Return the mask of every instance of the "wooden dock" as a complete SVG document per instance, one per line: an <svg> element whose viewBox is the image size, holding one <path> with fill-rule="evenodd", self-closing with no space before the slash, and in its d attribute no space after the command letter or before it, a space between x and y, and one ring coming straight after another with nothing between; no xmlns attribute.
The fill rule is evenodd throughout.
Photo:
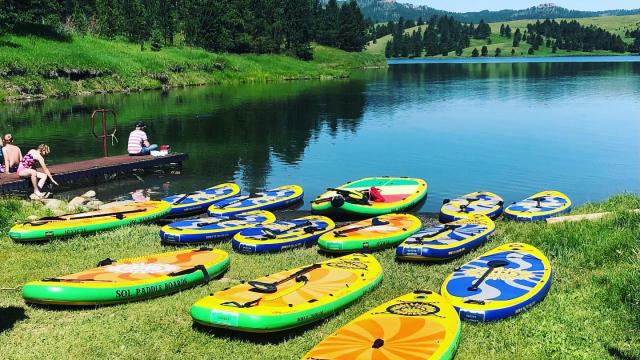
<svg viewBox="0 0 640 360"><path fill-rule="evenodd" d="M176 153L165 156L156 157L150 156L137 156L121 155L48 166L56 181L62 186L69 186L78 183L88 184L89 182L94 184L105 181L120 174L139 170L165 166L173 164L179 164L188 159L188 155L181 153ZM27 191L31 191L32 187L29 179L23 179L19 177L15 174L0 174L0 194L6 194L14 192Z"/></svg>

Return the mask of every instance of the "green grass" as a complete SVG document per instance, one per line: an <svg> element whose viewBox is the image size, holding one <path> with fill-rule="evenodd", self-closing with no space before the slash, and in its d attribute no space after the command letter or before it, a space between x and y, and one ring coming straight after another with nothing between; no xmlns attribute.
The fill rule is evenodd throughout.
<svg viewBox="0 0 640 360"><path fill-rule="evenodd" d="M534 55L528 55L529 44L522 42L519 47L512 47L512 39L500 36L499 33L501 24L510 25L513 34L518 27L523 33L528 24L537 22L534 20L517 20L517 21L489 23L492 29L491 44L489 45L486 40L482 40L472 39L470 47L464 49L461 57L470 57L474 48L481 50L482 46L486 45L489 51L489 56L494 56L496 48L501 48L502 52L501 56L506 57L511 56L512 48L516 51L514 56L572 56L603 55L628 55L628 53L624 54L620 54L609 51L594 51L590 52L574 51L569 51L558 49L556 54L552 53L552 49L543 45ZM625 38L624 33L628 30L633 30L640 27L640 15L630 15L628 16L608 16L588 18L580 18L574 19L586 26L593 25L600 27L606 30L619 35L628 43L632 42L633 38ZM377 40L376 44L370 43L366 51L372 54L384 54L385 44L393 38L388 35ZM411 33L419 28L424 32L427 26L420 26L404 30L407 33ZM455 52L450 52L448 56L454 58ZM442 57L442 55L437 55L436 58ZM563 19L556 19L557 22Z"/></svg>
<svg viewBox="0 0 640 360"><path fill-rule="evenodd" d="M63 96L102 92L133 91L166 87L272 81L278 80L346 77L352 69L385 65L384 58L367 53L351 53L318 45L314 46L314 60L307 62L283 55L227 54L218 54L187 47L165 47L159 52L141 51L140 46L121 41L110 41L90 36L72 38L71 42L57 41L31 35L6 35L0 39L0 73L8 73L13 75L0 76L0 101L29 96ZM50 74L55 74L58 69L73 69L99 71L100 76L73 82L66 77L51 78Z"/></svg>
<svg viewBox="0 0 640 360"><path fill-rule="evenodd" d="M539 248L549 257L555 271L551 291L544 301L517 317L490 324L464 324L457 359L632 359L640 356L640 271L639 264L640 215L624 212L625 208L640 208L640 196L620 195L601 203L584 205L573 212L613 211L616 215L602 221L547 225L543 223L529 224L499 221L495 235L480 250L447 264L429 265L396 263L392 249L376 253L386 273L381 286L342 312L301 331L291 333L278 339L261 336L250 338L193 330L189 310L192 303L209 293L248 279L325 259L314 248L262 256L249 256L233 253L228 243L215 246L230 251L232 258L231 268L222 280L170 296L142 302L93 309L69 310L51 310L25 305L18 291L0 291L0 344L3 359L35 359L44 356L52 359L85 358L124 359L181 358L234 359L298 359L323 338L366 310L395 297L418 288L438 290L444 277L456 267L483 252L504 243L516 241L529 243ZM31 280L75 272L94 266L97 261L107 257L120 258L171 250L159 244L157 225L140 225L87 237L80 237L38 245L19 245L6 238L7 224L24 218L30 213L21 202L0 200L3 237L0 241L0 288L13 288Z"/></svg>

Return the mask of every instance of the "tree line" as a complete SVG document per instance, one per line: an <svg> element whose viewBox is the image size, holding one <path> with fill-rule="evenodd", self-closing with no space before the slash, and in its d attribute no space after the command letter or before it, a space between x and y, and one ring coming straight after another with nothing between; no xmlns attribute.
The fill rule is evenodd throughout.
<svg viewBox="0 0 640 360"><path fill-rule="evenodd" d="M319 0L0 0L3 7L0 11L0 33L8 32L19 23L44 24L78 34L91 33L104 38L122 38L142 46L150 40L152 49L158 50L163 46L172 46L178 37L185 45L194 46L217 52L248 53L288 53L307 60L312 58L311 41L349 51L362 51L368 39L368 26L356 1L352 0L339 4L334 0L330 0L325 4Z"/></svg>
<svg viewBox="0 0 640 360"><path fill-rule="evenodd" d="M469 46L471 38L482 39L488 39L491 34L491 29L489 25L482 20L476 27L473 23L466 24L459 22L452 17L446 16L434 16L429 19L423 32L421 27L409 33L403 31L407 28L405 20L401 18L397 23L389 22L386 26L393 38L385 45L385 55L387 58L392 57L418 57L423 55L428 56L440 55L447 56L449 52L454 51L458 56L462 54L463 49ZM422 25L420 19L416 25Z"/></svg>

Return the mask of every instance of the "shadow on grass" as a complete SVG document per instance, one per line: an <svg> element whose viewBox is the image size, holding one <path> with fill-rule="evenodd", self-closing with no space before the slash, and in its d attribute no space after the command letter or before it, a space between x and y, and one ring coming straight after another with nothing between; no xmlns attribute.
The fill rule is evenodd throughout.
<svg viewBox="0 0 640 360"><path fill-rule="evenodd" d="M55 26L22 22L17 22L12 32L13 34L24 36L35 36L50 40L64 42L71 42L73 37L69 34L64 33L58 30Z"/></svg>
<svg viewBox="0 0 640 360"><path fill-rule="evenodd" d="M25 313L25 309L20 307L11 306L9 307L0 307L0 334L4 332L12 329L15 324L28 318Z"/></svg>
<svg viewBox="0 0 640 360"><path fill-rule="evenodd" d="M22 47L19 44L6 40L0 40L0 47L18 48Z"/></svg>
<svg viewBox="0 0 640 360"><path fill-rule="evenodd" d="M605 346L605 347L607 351L613 358L623 360L639 360L640 358L639 357L634 355L626 354L618 348L611 346Z"/></svg>
<svg viewBox="0 0 640 360"><path fill-rule="evenodd" d="M204 334L228 340L236 340L248 342L258 345L278 345L287 341L303 335L308 331L319 325L324 319L320 319L316 321L293 329L280 331L271 333L251 333L219 328L210 327L194 322L191 328L194 330Z"/></svg>

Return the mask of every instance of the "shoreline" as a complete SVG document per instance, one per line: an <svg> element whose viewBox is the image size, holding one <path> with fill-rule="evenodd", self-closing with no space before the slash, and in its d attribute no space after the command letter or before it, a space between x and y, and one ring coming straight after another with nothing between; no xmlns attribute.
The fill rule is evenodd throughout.
<svg viewBox="0 0 640 360"><path fill-rule="evenodd" d="M387 65L416 64L481 64L485 63L489 64L496 63L562 63L586 63L593 62L602 63L613 62L620 63L627 62L629 63L640 62L640 55L563 55L561 56L533 56L529 57L521 56L481 57L469 58L470 57L458 58L438 58L434 57L430 58L395 58L387 59Z"/></svg>

